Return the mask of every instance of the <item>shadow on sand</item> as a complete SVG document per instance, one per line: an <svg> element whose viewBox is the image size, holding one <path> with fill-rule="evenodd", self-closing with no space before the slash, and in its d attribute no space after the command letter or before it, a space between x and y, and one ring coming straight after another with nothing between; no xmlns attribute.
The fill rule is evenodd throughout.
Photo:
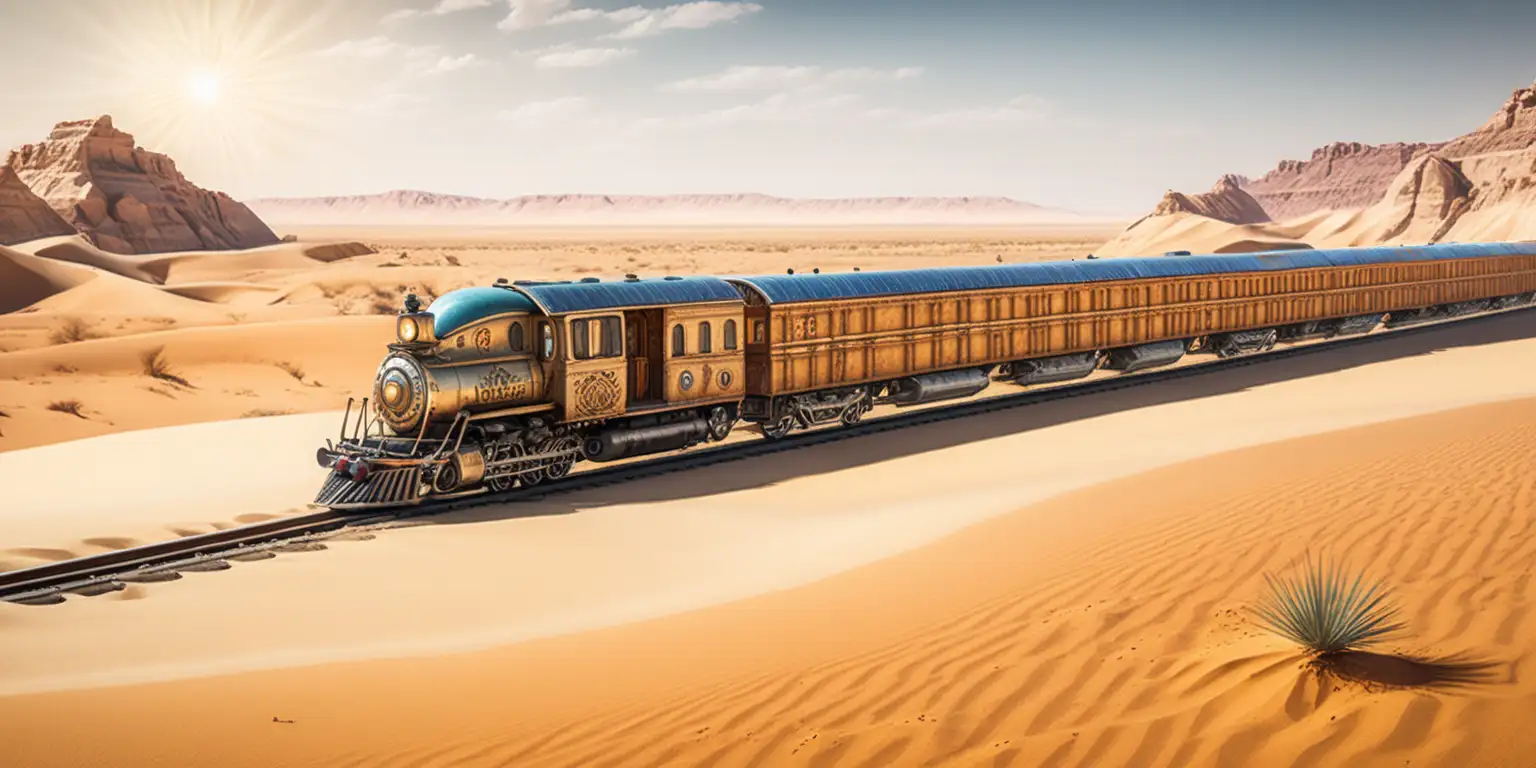
<svg viewBox="0 0 1536 768"><path fill-rule="evenodd" d="M799 477L830 473L1124 411L1235 393L1284 381L1334 373L1381 362L1424 356L1447 350L1536 338L1536 309L1431 327L1408 335L1387 335L1373 342L1208 372L1195 376L909 428L898 432L864 436L690 470L681 475L666 475L541 499L490 505L432 516L423 524L448 525L517 518L567 514L609 505L672 501L764 487Z"/></svg>
<svg viewBox="0 0 1536 768"><path fill-rule="evenodd" d="M1463 654L1437 657L1383 654L1360 651L1351 651L1313 661L1314 670L1323 678L1362 685L1370 690L1407 689L1450 691L1497 682L1502 663Z"/></svg>

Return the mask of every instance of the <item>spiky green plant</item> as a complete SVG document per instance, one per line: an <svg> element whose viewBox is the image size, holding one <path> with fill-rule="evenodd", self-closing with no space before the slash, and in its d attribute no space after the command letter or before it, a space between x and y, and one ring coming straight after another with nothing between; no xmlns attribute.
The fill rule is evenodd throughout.
<svg viewBox="0 0 1536 768"><path fill-rule="evenodd" d="M1260 622L1265 628L1302 646L1315 655L1324 656L1364 648L1401 629L1404 624L1395 621L1400 609L1392 600L1388 589L1380 581L1367 581L1363 572L1351 576L1339 565L1324 559L1315 561L1308 555L1305 567L1297 574L1280 577L1265 574L1268 592L1254 609Z"/></svg>

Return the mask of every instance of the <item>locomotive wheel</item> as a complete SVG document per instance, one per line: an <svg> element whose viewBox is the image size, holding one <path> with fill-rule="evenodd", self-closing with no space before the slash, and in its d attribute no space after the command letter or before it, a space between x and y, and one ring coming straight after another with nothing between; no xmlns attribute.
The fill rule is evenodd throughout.
<svg viewBox="0 0 1536 768"><path fill-rule="evenodd" d="M771 424L764 423L761 427L763 434L770 439L776 440L787 436L792 430L794 426L794 420L792 416L786 415L779 420Z"/></svg>
<svg viewBox="0 0 1536 768"><path fill-rule="evenodd" d="M498 441L486 445L482 451L488 463L495 461L502 461L512 457L511 447L507 442ZM487 484L490 489L495 492L501 492L509 490L514 487L516 479L514 475L490 479Z"/></svg>
<svg viewBox="0 0 1536 768"><path fill-rule="evenodd" d="M551 480L558 480L568 475L573 467L575 460L575 456L569 456L555 460L543 469L543 474ZM563 450L570 450L576 448L578 444L575 438L567 436L546 441L540 448L540 452Z"/></svg>
<svg viewBox="0 0 1536 768"><path fill-rule="evenodd" d="M727 408L723 406L715 406L709 413L707 419L708 436L710 441L720 441L725 439L731 432L733 425L733 421Z"/></svg>
<svg viewBox="0 0 1536 768"><path fill-rule="evenodd" d="M545 468L541 468L523 472L517 476L522 487L530 487L540 484L545 478ZM514 455L520 456L529 453L538 453L543 452L536 446L530 451L523 451L520 445L515 447ZM524 462L518 465L519 469L527 469L534 462ZM545 441L542 445L552 441Z"/></svg>

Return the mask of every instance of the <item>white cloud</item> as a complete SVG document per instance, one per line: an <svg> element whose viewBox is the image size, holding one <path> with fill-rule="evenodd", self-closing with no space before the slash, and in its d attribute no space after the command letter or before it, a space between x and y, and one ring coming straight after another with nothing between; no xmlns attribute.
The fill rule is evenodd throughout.
<svg viewBox="0 0 1536 768"><path fill-rule="evenodd" d="M836 85L870 82L907 80L921 75L923 71L921 67L906 67L890 70L866 68L852 68L828 70L814 66L773 66L742 65L730 67L716 74L682 80L663 86L664 90L684 92L731 92L761 90L778 90L792 88L824 88Z"/></svg>
<svg viewBox="0 0 1536 768"><path fill-rule="evenodd" d="M558 47L538 52L534 62L536 67L543 69L554 68L569 68L596 67L632 55L636 51L631 48L586 48Z"/></svg>
<svg viewBox="0 0 1536 768"><path fill-rule="evenodd" d="M381 19L381 23L390 24L421 15L445 15L456 12L489 6L493 4L494 0L440 0L433 7L426 11L420 11L409 8L401 9L387 14Z"/></svg>
<svg viewBox="0 0 1536 768"><path fill-rule="evenodd" d="M457 57L443 56L432 67L427 70L427 74L442 74L478 65L483 62L472 53L467 53Z"/></svg>
<svg viewBox="0 0 1536 768"><path fill-rule="evenodd" d="M507 31L536 28L556 23L554 19L569 8L572 0L509 0L510 13L496 26L500 29Z"/></svg>
<svg viewBox="0 0 1536 768"><path fill-rule="evenodd" d="M585 97L573 96L543 101L528 102L513 108L500 110L496 115L499 120L519 125L528 126L566 121L589 114L593 103Z"/></svg>
<svg viewBox="0 0 1536 768"><path fill-rule="evenodd" d="M676 29L700 29L728 22L763 9L759 3L716 0L697 0L656 8L635 5L608 11L589 8L572 8L572 0L507 0L511 11L497 26L504 31L512 31L601 20L626 26L606 37L617 39L631 39L649 36Z"/></svg>
<svg viewBox="0 0 1536 768"><path fill-rule="evenodd" d="M672 29L700 29L732 21L749 14L761 11L764 6L750 2L721 2L717 0L698 0L647 11L645 15L634 18L627 26L609 37L617 39L629 39L650 36Z"/></svg>
<svg viewBox="0 0 1536 768"><path fill-rule="evenodd" d="M377 59L393 56L424 56L433 54L438 49L434 46L411 46L400 43L383 36L376 36L358 40L344 40L315 53L319 56L341 58Z"/></svg>

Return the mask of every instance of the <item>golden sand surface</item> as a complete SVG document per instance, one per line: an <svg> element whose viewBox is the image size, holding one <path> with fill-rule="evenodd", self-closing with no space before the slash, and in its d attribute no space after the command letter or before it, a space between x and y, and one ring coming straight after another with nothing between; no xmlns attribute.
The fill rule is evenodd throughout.
<svg viewBox="0 0 1536 768"><path fill-rule="evenodd" d="M1536 694L1519 672L1532 649L1530 574L1536 557L1536 384L1527 373L1536 336L1525 314L1257 366L883 435L874 445L835 444L559 497L532 507L477 509L357 541L51 607L0 606L0 718L10 726L0 757L16 765L909 765L1518 765L1533 746L1522 728ZM1308 553L1337 555L1395 587L1409 629L1330 678L1318 678L1289 643L1258 630L1245 612L1261 594L1264 573L1288 569Z"/></svg>

